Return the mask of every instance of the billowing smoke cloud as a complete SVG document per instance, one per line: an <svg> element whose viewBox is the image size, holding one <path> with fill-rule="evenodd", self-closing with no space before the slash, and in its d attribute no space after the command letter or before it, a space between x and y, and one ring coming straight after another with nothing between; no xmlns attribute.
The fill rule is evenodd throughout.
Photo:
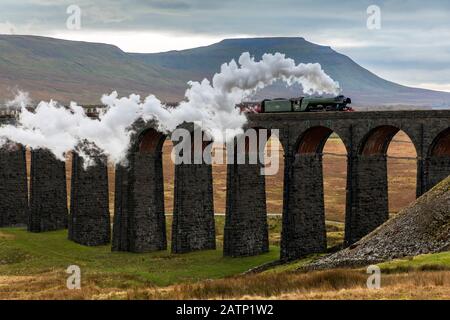
<svg viewBox="0 0 450 320"><path fill-rule="evenodd" d="M4 104L7 109L14 110L19 110L24 106L30 105L31 103L31 99L28 92L20 91L22 90L17 90L15 96L12 100L6 100Z"/></svg>
<svg viewBox="0 0 450 320"><path fill-rule="evenodd" d="M21 107L21 112L17 126L7 125L0 128L1 142L13 141L35 149L44 148L51 150L62 161L66 152L74 149L82 143L86 141L97 146L116 164L123 160L130 143L130 126L139 118L156 121L161 132L170 132L183 122L201 122L203 129L212 134L226 130L233 130L238 134L247 120L245 115L235 106L259 90L281 79L289 84L300 83L307 94L337 94L340 86L324 72L319 64L295 64L294 60L286 58L284 54L264 54L260 61L256 61L247 53L243 53L237 62L233 61L222 65L220 73L214 75L211 82L206 79L200 82L189 82L189 87L185 94L185 100L176 108L168 108L152 94L142 101L139 95L119 98L116 92L102 97L102 103L107 106L106 111L99 115L99 120L87 117L82 107L73 102L68 109L53 101L40 103L33 112L26 109L30 98L25 94L19 95L8 104ZM80 154L86 158L89 165L89 155ZM212 136L219 141L222 136Z"/></svg>

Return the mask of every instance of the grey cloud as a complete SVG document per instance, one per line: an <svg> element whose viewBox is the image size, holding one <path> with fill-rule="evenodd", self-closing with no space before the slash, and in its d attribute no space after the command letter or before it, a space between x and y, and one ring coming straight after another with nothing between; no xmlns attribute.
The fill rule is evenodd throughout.
<svg viewBox="0 0 450 320"><path fill-rule="evenodd" d="M359 63L379 73L388 73L396 79L404 79L407 69L415 80L422 74L424 79L435 77L435 82L450 82L450 71L444 67L450 60L450 1L442 0L421 1L417 0L351 0L347 1L287 0L254 0L250 1L232 0L118 0L114 1L100 0L23 0L2 0L0 4L0 26L7 30L12 23L18 30L30 30L34 33L48 34L52 32L65 29L66 7L70 4L77 4L83 9L83 27L98 31L157 31L199 35L220 36L239 34L254 36L302 36L311 41L333 46L337 51L347 54ZM366 29L367 7L373 4L380 5L382 17L382 29L373 31Z"/></svg>

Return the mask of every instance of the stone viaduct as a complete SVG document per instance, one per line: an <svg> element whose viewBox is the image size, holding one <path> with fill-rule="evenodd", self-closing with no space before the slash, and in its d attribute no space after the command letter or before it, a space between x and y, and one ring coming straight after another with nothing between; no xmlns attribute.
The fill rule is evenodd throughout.
<svg viewBox="0 0 450 320"><path fill-rule="evenodd" d="M283 217L281 240L281 259L289 260L326 250L326 239L322 163L322 152L325 142L332 133L339 135L347 149L347 184L345 230L345 245L350 245L384 222L388 217L387 149L392 138L400 130L404 131L414 144L417 155L417 197L450 174L450 110L425 111L324 112L315 113L249 114L248 128L278 129L280 142L284 151L284 165ZM25 155L24 147L12 144L4 147L0 155L0 226L28 225L28 231L37 232L69 228L69 239L84 245L104 245L110 242L110 221L108 209L108 179L106 161L99 156L97 165L84 171L81 158L74 153L72 164L71 193L71 210L68 214L64 164L45 150L32 150L30 188L28 192ZM145 252L167 249L167 244L164 199L162 146L167 136L156 131L152 124L138 121L128 154L127 165L116 166L115 207L112 237L112 251ZM225 256L237 257L261 254L268 251L268 231L266 205L265 177L260 174L261 164L227 164L227 177L226 212L223 249ZM216 248L213 199L212 166L204 163L190 165L181 164L175 166L174 205L171 246L172 253L182 253ZM14 117L2 116L1 123L14 122Z"/></svg>

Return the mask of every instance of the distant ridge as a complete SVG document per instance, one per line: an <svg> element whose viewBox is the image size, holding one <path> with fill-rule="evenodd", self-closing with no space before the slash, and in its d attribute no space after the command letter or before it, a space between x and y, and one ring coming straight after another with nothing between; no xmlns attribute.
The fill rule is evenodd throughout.
<svg viewBox="0 0 450 320"><path fill-rule="evenodd" d="M227 39L213 45L186 50L149 54L126 53L115 46L95 43L69 41L43 37L31 36L0 35L0 101L5 97L11 97L11 89L18 88L29 91L34 100L48 99L52 98L65 103L73 100L80 103L97 104L102 94L116 90L122 95L133 93L144 95L153 94L165 101L178 101L182 99L189 80L200 80L205 77L209 78L220 69L220 65L233 59L237 59L242 52L248 51L258 59L265 53L281 52L294 59L297 63L318 62L333 79L339 82L345 94L351 97L355 104L366 106L377 106L391 104L426 106L450 106L450 93L407 87L382 79L356 63L348 57L339 53L328 47L315 44L298 37ZM287 88L282 84L277 83L261 92L256 98L298 96L300 88Z"/></svg>

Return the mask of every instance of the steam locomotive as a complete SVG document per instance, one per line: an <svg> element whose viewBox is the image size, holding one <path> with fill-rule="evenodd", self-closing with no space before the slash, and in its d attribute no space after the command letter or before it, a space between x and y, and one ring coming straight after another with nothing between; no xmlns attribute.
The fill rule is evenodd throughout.
<svg viewBox="0 0 450 320"><path fill-rule="evenodd" d="M347 105L351 103L351 99L342 95L334 97L303 97L287 99L282 98L272 99L266 99L259 103L243 103L239 106L243 112L264 113L306 112L329 111L353 111L353 109Z"/></svg>

